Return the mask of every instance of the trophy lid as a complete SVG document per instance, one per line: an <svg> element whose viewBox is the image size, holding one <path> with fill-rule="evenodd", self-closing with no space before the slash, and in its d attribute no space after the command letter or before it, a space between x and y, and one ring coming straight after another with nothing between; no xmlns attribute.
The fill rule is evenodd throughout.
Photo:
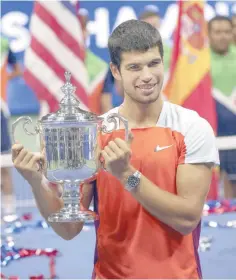
<svg viewBox="0 0 236 280"><path fill-rule="evenodd" d="M43 116L40 122L43 123L48 123L79 122L97 122L99 121L99 117L95 114L85 110L81 109L79 106L80 103L74 94L76 91L76 87L70 83L71 75L72 74L68 71L67 70L64 75L66 80L65 84L61 87L61 90L64 94L64 96L60 102L60 106L59 110L53 113Z"/></svg>

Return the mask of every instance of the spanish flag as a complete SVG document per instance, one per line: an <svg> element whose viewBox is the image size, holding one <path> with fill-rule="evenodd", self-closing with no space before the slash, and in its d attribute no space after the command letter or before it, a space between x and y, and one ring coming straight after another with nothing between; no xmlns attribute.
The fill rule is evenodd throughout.
<svg viewBox="0 0 236 280"><path fill-rule="evenodd" d="M210 52L208 43L207 24L204 18L204 1L183 1L179 0L179 12L177 28L175 33L174 44L170 69L170 76L165 88L164 93L170 101L196 111L210 123L216 132L216 112L214 100L212 94L212 86L210 72Z"/></svg>
<svg viewBox="0 0 236 280"><path fill-rule="evenodd" d="M211 125L215 132L217 128L215 102L212 93L212 85L210 71L210 51L208 43L207 24L204 18L204 1L178 1L179 11L177 27L175 33L169 79L164 89L164 94L170 102L171 102L196 111L199 115L207 120ZM216 182L212 184L212 187L208 197L213 199L217 198L217 191ZM214 174L213 181L217 181Z"/></svg>

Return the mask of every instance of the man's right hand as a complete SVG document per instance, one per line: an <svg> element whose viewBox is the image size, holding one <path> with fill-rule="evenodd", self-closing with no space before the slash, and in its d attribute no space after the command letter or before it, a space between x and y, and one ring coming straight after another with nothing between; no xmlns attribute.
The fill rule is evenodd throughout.
<svg viewBox="0 0 236 280"><path fill-rule="evenodd" d="M14 166L23 177L28 181L30 185L41 184L42 179L43 175L43 171L41 168L40 160L44 165L45 161L45 157L43 154L37 155L26 150L22 144L17 144L12 145L12 159Z"/></svg>

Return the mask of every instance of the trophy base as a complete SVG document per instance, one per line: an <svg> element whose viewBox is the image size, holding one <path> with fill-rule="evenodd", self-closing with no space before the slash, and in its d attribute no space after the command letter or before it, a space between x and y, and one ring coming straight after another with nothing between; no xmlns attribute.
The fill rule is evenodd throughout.
<svg viewBox="0 0 236 280"><path fill-rule="evenodd" d="M75 209L72 210L74 211L70 211L70 209L64 208L62 208L59 212L51 214L48 218L48 221L51 222L83 222L95 220L95 216L87 211L80 211L82 210L75 211Z"/></svg>

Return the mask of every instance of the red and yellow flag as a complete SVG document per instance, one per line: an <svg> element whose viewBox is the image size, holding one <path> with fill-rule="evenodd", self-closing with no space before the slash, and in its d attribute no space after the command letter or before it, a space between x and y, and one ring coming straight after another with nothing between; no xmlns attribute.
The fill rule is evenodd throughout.
<svg viewBox="0 0 236 280"><path fill-rule="evenodd" d="M174 44L170 69L170 75L165 88L164 93L169 101L171 102L196 111L199 115L207 120L211 125L215 132L217 128L216 113L215 103L212 94L212 85L210 71L210 52L208 43L207 24L204 17L204 0L194 1L183 1L179 0L179 10L178 21L174 39ZM213 172L212 182L209 194L208 195L208 199L217 199L218 195L218 176L217 172Z"/></svg>
<svg viewBox="0 0 236 280"><path fill-rule="evenodd" d="M204 18L204 1L179 1L179 11L178 22L175 34L171 65L170 68L170 76L163 93L167 96L169 101L182 106L196 111L211 124L214 130L216 131L216 113L214 100L212 94L212 86L210 72L210 52L208 43L207 24Z"/></svg>

